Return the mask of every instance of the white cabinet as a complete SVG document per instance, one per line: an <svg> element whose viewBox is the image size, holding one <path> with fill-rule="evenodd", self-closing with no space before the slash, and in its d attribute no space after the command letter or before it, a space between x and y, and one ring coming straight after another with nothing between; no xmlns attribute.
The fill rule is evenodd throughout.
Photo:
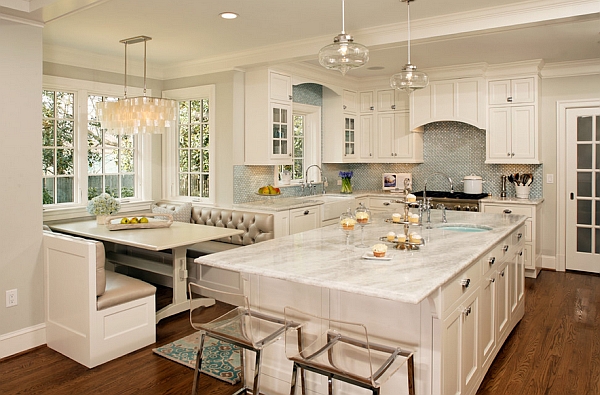
<svg viewBox="0 0 600 395"><path fill-rule="evenodd" d="M465 78L452 80L432 81L426 88L412 92L410 99L410 129L422 131L424 124L440 121L457 121L467 123L482 129L486 128L486 99L485 80L481 78Z"/></svg>
<svg viewBox="0 0 600 395"><path fill-rule="evenodd" d="M279 165L292 163L292 93L291 76L261 68L246 72L245 89L245 126L244 163L248 165Z"/></svg>
<svg viewBox="0 0 600 395"><path fill-rule="evenodd" d="M482 200L480 205L482 212L500 214L514 214L526 216L525 227L523 231L524 235L523 257L523 264L526 277L536 278L540 271L542 266L541 255L541 242L542 220L541 211L542 207L542 203L513 203L507 202L499 203Z"/></svg>
<svg viewBox="0 0 600 395"><path fill-rule="evenodd" d="M358 161L359 157L360 144L359 139L358 118L355 114L357 98L356 92L346 90L340 95L326 88L323 92L323 162L328 163L350 163Z"/></svg>
<svg viewBox="0 0 600 395"><path fill-rule="evenodd" d="M375 158L375 154L374 143L373 141L376 128L375 127L374 122L375 122L373 114L367 114L365 115L360 115L359 134L360 132L359 139L360 144L359 149L359 156L360 162L372 162Z"/></svg>
<svg viewBox="0 0 600 395"><path fill-rule="evenodd" d="M314 229L321 227L320 211L318 206L311 206L295 209L289 210L290 226L289 234L295 234Z"/></svg>
<svg viewBox="0 0 600 395"><path fill-rule="evenodd" d="M536 90L535 85L535 80L532 76L527 78L511 79L490 81L488 85L489 95L489 104L492 105L516 104L529 103L534 103L536 99L535 94Z"/></svg>
<svg viewBox="0 0 600 395"><path fill-rule="evenodd" d="M538 131L539 119L538 109L539 91L539 84L537 76L517 79L493 80L488 82L489 96L488 120L486 146L486 163L515 163L536 164L540 163L540 144Z"/></svg>
<svg viewBox="0 0 600 395"><path fill-rule="evenodd" d="M390 163L396 162L405 163L418 163L423 162L423 137L422 133L415 133L410 131L408 125L408 113L404 112L377 113L378 126L377 124L377 159Z"/></svg>
<svg viewBox="0 0 600 395"><path fill-rule="evenodd" d="M383 90L377 90L377 111L380 112L390 111L405 110L409 109L408 97L405 92L394 89L387 89Z"/></svg>
<svg viewBox="0 0 600 395"><path fill-rule="evenodd" d="M375 109L375 95L374 91L364 91L359 93L360 109L360 113L373 113Z"/></svg>

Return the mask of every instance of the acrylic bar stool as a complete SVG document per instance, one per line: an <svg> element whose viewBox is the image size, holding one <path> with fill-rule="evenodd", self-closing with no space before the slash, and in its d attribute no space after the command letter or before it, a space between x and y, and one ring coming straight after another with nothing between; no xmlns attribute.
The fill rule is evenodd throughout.
<svg viewBox="0 0 600 395"><path fill-rule="evenodd" d="M237 346L246 350L254 351L256 356L254 376L252 391L244 385L243 390L238 390L235 394L259 394L260 371L263 348L281 338L286 328L284 319L274 317L250 309L248 298L243 295L220 291L216 290L193 283L188 284L190 303L190 322L193 328L202 332L195 365L192 395L196 395L199 379L205 335ZM210 314L206 311L211 307L199 306L193 301L202 297L212 297L233 305L231 310L216 319L207 319ZM241 359L242 363L242 372L244 372L244 354L242 349Z"/></svg>
<svg viewBox="0 0 600 395"><path fill-rule="evenodd" d="M333 395L333 379L371 390L374 395L380 394L380 388L401 366L405 365L408 379L408 395L415 395L413 353L399 348L369 342L367 328L363 325L319 317L290 307L285 307L284 314L288 328L285 337L286 357L293 362L293 369L290 395L295 395L298 373L300 369L302 394L306 394L304 371L309 371L328 377L328 394Z"/></svg>

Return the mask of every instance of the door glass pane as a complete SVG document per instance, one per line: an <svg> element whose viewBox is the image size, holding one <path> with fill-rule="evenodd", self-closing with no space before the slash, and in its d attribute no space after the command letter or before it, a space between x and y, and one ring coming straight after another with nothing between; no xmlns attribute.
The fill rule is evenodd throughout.
<svg viewBox="0 0 600 395"><path fill-rule="evenodd" d="M577 200L577 224L588 225L592 225L592 215L591 211L592 207L592 200Z"/></svg>
<svg viewBox="0 0 600 395"><path fill-rule="evenodd" d="M281 122L280 113L278 108L273 108L273 122L277 122L277 123Z"/></svg>
<svg viewBox="0 0 600 395"><path fill-rule="evenodd" d="M600 172L597 172L596 175L596 184L595 182L596 188L596 197L600 197Z"/></svg>
<svg viewBox="0 0 600 395"><path fill-rule="evenodd" d="M592 141L592 117L590 116L577 117L577 141Z"/></svg>
<svg viewBox="0 0 600 395"><path fill-rule="evenodd" d="M596 169L599 170L600 170L600 144L596 144Z"/></svg>
<svg viewBox="0 0 600 395"><path fill-rule="evenodd" d="M596 116L596 141L600 141L600 116Z"/></svg>
<svg viewBox="0 0 600 395"><path fill-rule="evenodd" d="M588 228L581 228L577 227L577 252L583 252L592 253L591 235L592 237L592 229Z"/></svg>
<svg viewBox="0 0 600 395"><path fill-rule="evenodd" d="M592 169L592 144L581 144L577 146L577 169Z"/></svg>
<svg viewBox="0 0 600 395"><path fill-rule="evenodd" d="M595 234L595 252L596 254L600 254L600 229L596 229Z"/></svg>
<svg viewBox="0 0 600 395"><path fill-rule="evenodd" d="M592 197L592 173L588 172L577 172L577 197Z"/></svg>
<svg viewBox="0 0 600 395"><path fill-rule="evenodd" d="M596 219L595 220L595 224L596 226L600 226L600 200L596 200L595 209L595 215Z"/></svg>

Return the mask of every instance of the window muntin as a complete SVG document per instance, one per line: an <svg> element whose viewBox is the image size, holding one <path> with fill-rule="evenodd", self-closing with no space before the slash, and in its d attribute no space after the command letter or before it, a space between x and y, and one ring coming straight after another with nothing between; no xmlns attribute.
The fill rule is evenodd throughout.
<svg viewBox="0 0 600 395"><path fill-rule="evenodd" d="M87 169L88 177L87 200L105 192L116 198L127 198L136 196L136 168L135 164L136 152L134 135L115 135L101 128L96 113L96 104L102 101L116 101L118 98L96 95L88 95L87 114L88 118L87 128L87 140L88 144L87 159L88 165Z"/></svg>
<svg viewBox="0 0 600 395"><path fill-rule="evenodd" d="M179 101L178 148L178 196L210 198L210 112L209 99L205 99Z"/></svg>
<svg viewBox="0 0 600 395"><path fill-rule="evenodd" d="M279 165L279 174L284 170L290 171L293 180L300 181L304 179L305 159L305 142L306 144L305 134L306 116L303 114L293 114L293 138L292 165Z"/></svg>
<svg viewBox="0 0 600 395"><path fill-rule="evenodd" d="M42 180L43 204L72 203L75 199L75 178L76 174L75 151L76 142L75 125L75 93L52 90L43 90L42 95L42 167L43 175Z"/></svg>

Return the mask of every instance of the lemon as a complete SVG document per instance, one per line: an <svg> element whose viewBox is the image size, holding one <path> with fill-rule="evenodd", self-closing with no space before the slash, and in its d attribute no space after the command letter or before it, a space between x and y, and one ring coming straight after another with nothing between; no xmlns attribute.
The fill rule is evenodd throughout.
<svg viewBox="0 0 600 395"><path fill-rule="evenodd" d="M137 218L135 217L134 217L128 222L131 224L137 224L139 222Z"/></svg>
<svg viewBox="0 0 600 395"><path fill-rule="evenodd" d="M143 217L138 221L141 223L147 223L149 222L148 219L149 218Z"/></svg>
<svg viewBox="0 0 600 395"><path fill-rule="evenodd" d="M123 217L120 222L122 224L128 224L129 222L128 218L124 217Z"/></svg>

